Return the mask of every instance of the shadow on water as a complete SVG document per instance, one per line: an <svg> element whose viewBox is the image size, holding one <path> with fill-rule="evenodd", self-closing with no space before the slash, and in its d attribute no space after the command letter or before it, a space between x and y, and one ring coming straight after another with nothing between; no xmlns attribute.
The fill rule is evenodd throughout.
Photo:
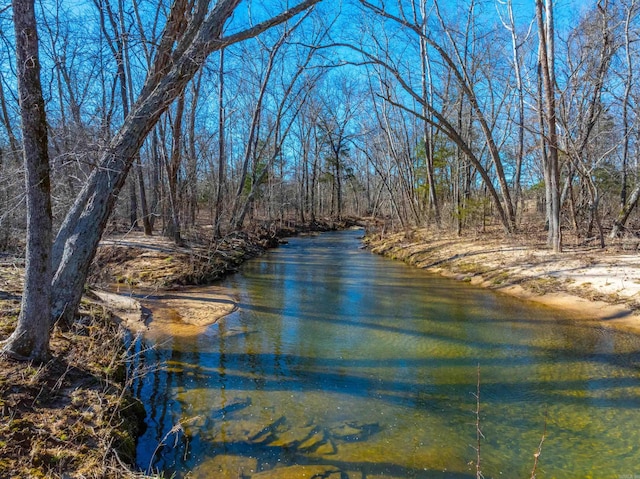
<svg viewBox="0 0 640 479"><path fill-rule="evenodd" d="M422 383L418 381L383 379L372 373L355 374L361 368L381 367L380 360L343 360L286 355L264 354L234 354L198 353L199 364L190 364L188 355L180 360L173 356L168 365L176 367L185 380L178 383L182 391L200 387L218 388L222 386L228 391L260 390L265 391L299 391L337 392L351 396L376 399L402 406L412 406L431 410L435 413L451 411L452 398L465 397L476 388L475 375L468 375L469 381L443 385ZM527 401L545 395L557 395L556 402L567 405L584 404L584 398L560 395L563 391L578 391L588 383L590 393L638 387L638 376L544 381L527 380L509 381L493 381L481 384L483 397L493 403ZM397 358L384 361L384 367L406 369L464 367L472 373L477 367L472 358L434 359ZM640 408L640 389L632 394L619 397L593 399L590 404L597 407ZM505 358L479 363L485 366L517 366L513 360ZM618 363L614 355L599 355L597 359L607 363ZM224 372L219 372L218 364L224 364ZM164 352L171 355L171 349ZM460 407L468 408L468 403Z"/></svg>
<svg viewBox="0 0 640 479"><path fill-rule="evenodd" d="M232 443L221 443L209 442L206 449L210 451L216 451L210 456L200 456L193 466L203 463L219 454L246 457L250 457L256 460L258 471L272 469L281 464L312 465L323 465L332 466L341 470L340 479L349 479L354 472L360 473L356 476L365 479L372 477L380 478L382 477L414 479L467 479L476 478L475 474L462 472L431 470L412 468L382 461L376 462L361 462L334 460L322 458L310 458L305 455L296 453L286 448L265 446L256 448L256 446L242 442ZM178 448L183 455L188 447L188 443L184 443ZM174 471L170 468L166 471L177 475L174 477L182 477L180 471Z"/></svg>
<svg viewBox="0 0 640 479"><path fill-rule="evenodd" d="M148 429L138 446L139 466L165 469L180 476L223 454L256 458L259 470L267 470L278 464L328 464L346 471L359 471L358 477L387 476L402 478L472 478L468 467L470 437L474 437L473 414L478 365L482 373L481 394L488 436L487 443L495 470L524 471L532 453L521 444L537 444L544 410L550 410L548 430L551 453L545 453L545 467L558 477L597 475L609 470L622 474L640 461L635 447L640 437L633 425L640 421L640 342L637 337L564 318L549 308L528 308L521 302L432 276L358 251L356 241L342 234L332 234L323 239L299 240L243 267L241 273L226 280L223 286L236 290L240 309L196 338L169 338L140 353L138 360L143 365L159 364L159 369L135 382L134 393L146 403ZM212 430L226 425L231 428L272 415L281 416L299 428L310 422L322 428L337 421L364 421L380 423L380 432L360 444L342 445L338 454L314 455L296 449L238 439L220 440ZM222 404L244 404L247 399L253 404L235 411L219 409ZM186 425L194 418L203 418L198 427ZM594 449L608 452L594 458Z"/></svg>

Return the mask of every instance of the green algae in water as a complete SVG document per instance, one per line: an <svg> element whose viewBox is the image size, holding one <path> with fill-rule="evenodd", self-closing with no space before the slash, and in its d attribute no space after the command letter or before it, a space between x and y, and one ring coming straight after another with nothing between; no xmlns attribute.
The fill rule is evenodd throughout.
<svg viewBox="0 0 640 479"><path fill-rule="evenodd" d="M309 239L292 240L290 244L244 266L242 272L224 283L238 293L240 309L197 337L175 337L157 343L145 360L169 365L135 385L147 408L148 430L138 443L138 465L175 472L178 477L209 477L214 468L222 476L222 464L243 464L244 476L286 465L332 464L351 477L475 477L475 394L478 364L481 374L482 471L485 477L529 477L535 453L546 426L546 435L537 477L616 477L635 472L640 462L639 434L635 426L640 423L640 340L635 336L567 319L552 309L538 307L421 272L361 251L353 233L337 233ZM181 421L185 430L165 439L165 446L156 452L158 443ZM350 427L361 427L364 433L341 437L336 431L350 431ZM251 335L227 335L226 331L251 331Z"/></svg>

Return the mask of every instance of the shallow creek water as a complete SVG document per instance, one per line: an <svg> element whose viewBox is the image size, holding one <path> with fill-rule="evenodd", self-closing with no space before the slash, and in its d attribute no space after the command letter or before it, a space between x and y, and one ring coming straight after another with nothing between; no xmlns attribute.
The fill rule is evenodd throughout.
<svg viewBox="0 0 640 479"><path fill-rule="evenodd" d="M154 333L142 341L139 362L152 369L134 384L134 391L146 406L148 427L138 444L138 465L145 470L164 470L166 476L202 478L283 477L266 471L291 465L322 465L341 470L334 478L473 478L476 473L476 388L480 372L481 469L485 477L529 478L543 432L545 437L537 470L538 478L640 477L640 337L593 323L572 320L563 313L436 276L361 250L357 230L300 238L242 266L241 271L214 288L232 291L239 308L211 327L186 327L183 334ZM307 469L289 477L304 477Z"/></svg>

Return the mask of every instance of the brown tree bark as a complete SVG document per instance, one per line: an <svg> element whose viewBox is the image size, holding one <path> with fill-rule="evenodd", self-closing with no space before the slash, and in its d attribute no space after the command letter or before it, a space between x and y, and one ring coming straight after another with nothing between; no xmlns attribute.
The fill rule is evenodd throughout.
<svg viewBox="0 0 640 479"><path fill-rule="evenodd" d="M40 79L40 68L34 0L13 0L13 15L16 38L16 55L21 118L22 122L27 199L27 239L25 280L20 312L16 329L4 344L2 352L13 357L41 362L47 360L50 331L51 305L51 254L52 220L46 114Z"/></svg>

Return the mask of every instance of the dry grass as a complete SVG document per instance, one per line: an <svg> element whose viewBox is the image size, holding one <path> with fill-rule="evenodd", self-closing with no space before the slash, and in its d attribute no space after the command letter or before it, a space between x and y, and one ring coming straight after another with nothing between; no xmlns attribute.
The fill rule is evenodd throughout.
<svg viewBox="0 0 640 479"><path fill-rule="evenodd" d="M106 311L85 303L79 323L71 332L55 330L51 342L52 360L39 366L0 359L0 478L139 478L125 464L135 459L135 442L144 414L143 406L127 396L125 386L126 352L123 348L122 332ZM17 305L3 299L0 303L0 340L13 329L18 312Z"/></svg>

